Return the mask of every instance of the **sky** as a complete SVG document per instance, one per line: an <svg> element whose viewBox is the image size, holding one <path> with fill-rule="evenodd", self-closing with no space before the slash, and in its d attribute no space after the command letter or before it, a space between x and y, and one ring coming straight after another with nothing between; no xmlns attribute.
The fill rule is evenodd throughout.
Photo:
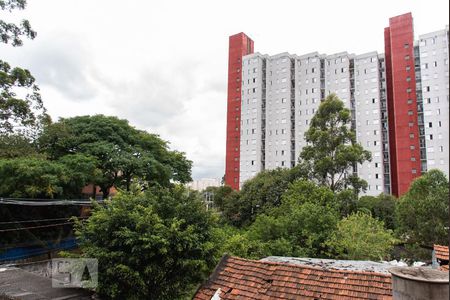
<svg viewBox="0 0 450 300"><path fill-rule="evenodd" d="M229 0L225 1L173 0L155 1L133 0L28 0L26 11L0 12L0 19L14 21L27 18L38 34L35 40L25 42L23 47L17 48L0 44L0 58L12 64L29 69L35 77L40 88L44 104L55 122L60 117L100 114L117 116L129 120L131 125L160 135L162 139L169 141L171 149L182 151L193 161L193 178L220 178L224 175L228 52L228 36L243 31L255 41L255 52L272 55L283 52L299 55L317 51L326 54L342 52L360 54L373 51L384 52L383 29L388 25L390 17L409 12L413 14L415 36L443 29L449 22L449 0L407 1L403 0L351 1L316 0L312 1L241 1Z"/></svg>

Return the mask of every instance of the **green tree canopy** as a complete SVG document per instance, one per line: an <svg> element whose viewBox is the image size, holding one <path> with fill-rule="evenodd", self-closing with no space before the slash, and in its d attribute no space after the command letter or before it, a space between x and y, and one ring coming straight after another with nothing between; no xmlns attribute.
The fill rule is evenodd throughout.
<svg viewBox="0 0 450 300"><path fill-rule="evenodd" d="M214 257L216 257L212 227L215 219L205 209L203 203L196 197L197 193L189 193L183 188L178 186L170 189L156 189L135 195L128 193L119 193L112 201L108 201L105 206L95 206L91 217L84 223L78 223L77 232L83 254L87 257L93 257L99 259L99 294L109 299L180 299L188 293L207 276L211 267L215 264Z"/></svg>
<svg viewBox="0 0 450 300"><path fill-rule="evenodd" d="M55 160L69 154L81 154L96 158L96 167L100 172L93 183L101 187L104 197L108 196L110 188L114 186L130 190L131 182L156 183L163 186L168 186L172 180L184 183L191 180L191 172L192 162L186 159L184 153L169 150L168 143L160 139L157 135L138 130L128 124L128 120L123 120L116 117L109 117L101 115L84 116L62 119L58 122L47 126L39 140L40 150L48 154L50 159Z"/></svg>
<svg viewBox="0 0 450 300"><path fill-rule="evenodd" d="M354 166L371 159L371 155L369 151L364 150L362 146L356 142L356 136L354 130L350 129L351 119L351 114L349 109L345 108L343 102L334 94L330 94L327 98L323 100L314 116L311 120L310 126L305 135L305 139L308 144L303 149L300 155L299 162L299 169L303 177L307 178L330 188L334 193L351 187L357 191L366 189L367 183L351 171Z"/></svg>
<svg viewBox="0 0 450 300"><path fill-rule="evenodd" d="M381 193L378 197L370 196L363 196L358 200L357 205L358 210L369 212L371 213L372 217L384 222L386 228L394 230L395 228L395 209L397 200L394 196Z"/></svg>
<svg viewBox="0 0 450 300"><path fill-rule="evenodd" d="M278 168L278 169L263 171L259 173L253 178L245 182L240 192L233 194L226 198L224 205L224 216L233 222L232 224L240 226L247 225L254 221L257 213L261 213L272 207L280 205L282 195L287 189L289 184L295 179L296 169L284 169Z"/></svg>
<svg viewBox="0 0 450 300"><path fill-rule="evenodd" d="M247 232L236 238L244 244L235 243L236 252L243 252L251 258L261 258L269 255L323 257L328 253L325 242L328 237L333 231L339 219L339 213L335 206L334 195L328 187L321 187L312 182L304 180L299 180L291 184L281 200L281 205L269 208L264 212L257 215L256 219L248 228Z"/></svg>
<svg viewBox="0 0 450 300"><path fill-rule="evenodd" d="M369 214L361 212L357 212L338 222L337 228L327 241L327 245L336 253L338 257L345 259L358 260L382 260L388 258L396 240L393 236L393 232L384 228L383 222L373 218Z"/></svg>
<svg viewBox="0 0 450 300"><path fill-rule="evenodd" d="M35 79L28 70L17 67L11 67L7 62L0 59L0 135L9 134L15 132L21 132L30 136L35 137L43 123L49 122L49 118L44 107L38 87L35 83ZM22 36L34 39L37 33L32 30L29 21L24 20L18 25L0 20L0 42L6 44L11 43L14 47L23 45ZM0 1L0 11L11 11L15 9L24 9L26 6L26 0L9 0L5 1Z"/></svg>
<svg viewBox="0 0 450 300"><path fill-rule="evenodd" d="M396 209L396 217L398 224L398 231L402 238L406 242L412 244L417 244L422 246L431 247L435 244L447 244L448 240L449 220L449 182L444 173L440 170L432 169L413 181L408 192L399 199Z"/></svg>
<svg viewBox="0 0 450 300"><path fill-rule="evenodd" d="M0 196L5 197L30 198L38 198L42 199L55 198L79 198L81 195L81 189L92 181L97 175L97 171L95 168L95 159L79 154L65 155L57 161L51 161L41 156L22 157L11 159L0 159Z"/></svg>

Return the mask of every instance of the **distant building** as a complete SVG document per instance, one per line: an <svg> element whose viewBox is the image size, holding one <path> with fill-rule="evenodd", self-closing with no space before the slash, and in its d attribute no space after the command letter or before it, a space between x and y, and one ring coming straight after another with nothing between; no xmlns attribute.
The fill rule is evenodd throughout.
<svg viewBox="0 0 450 300"><path fill-rule="evenodd" d="M222 185L221 182L221 180L216 178L202 178L204 179L195 180L187 184L186 186L194 190L200 191L206 189L206 188L211 186L214 187L218 187Z"/></svg>
<svg viewBox="0 0 450 300"><path fill-rule="evenodd" d="M352 127L356 133L358 142L372 153L372 161L357 166L348 172L355 172L368 183L367 195L377 195L383 192L398 196L407 191L413 179L429 168L440 168L448 177L449 171L448 150L449 100L448 29L421 35L419 41L414 42L412 17L409 13L389 19L389 26L385 30L385 55L374 52L357 55L344 52L328 55L315 52L299 56L287 52L271 56L253 52L253 41L242 33L230 37L226 167L225 174L225 183L235 189L239 189L249 178L264 170L294 167L306 142L304 136L322 99L334 92L352 112Z"/></svg>

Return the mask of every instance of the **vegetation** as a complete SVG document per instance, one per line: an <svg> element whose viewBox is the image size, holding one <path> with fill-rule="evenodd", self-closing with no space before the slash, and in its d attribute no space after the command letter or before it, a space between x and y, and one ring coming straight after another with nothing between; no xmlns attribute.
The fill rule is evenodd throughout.
<svg viewBox="0 0 450 300"><path fill-rule="evenodd" d="M0 59L0 136L20 132L28 137L35 136L44 123L49 121L49 118L44 107L35 79L28 70L17 67L12 67L7 62ZM0 42L14 46L22 46L23 43L22 36L32 39L36 38L36 32L33 31L28 20L24 20L18 25L0 20ZM0 11L11 11L15 9L25 9L26 5L26 0L10 0L6 1L0 1Z"/></svg>
<svg viewBox="0 0 450 300"><path fill-rule="evenodd" d="M360 260L364 259L375 260L382 260L388 258L390 252L393 248L395 241L392 230L385 229L383 222L375 219L369 214L361 212L357 212L338 222L337 227L335 231L327 242L328 246L336 253L338 257L345 259Z"/></svg>
<svg viewBox="0 0 450 300"><path fill-rule="evenodd" d="M449 182L445 175L440 170L431 170L415 180L414 180L408 192L399 199L396 209L396 213L398 225L397 231L404 241L409 244L414 244L430 248L435 244L447 244L448 240L449 220Z"/></svg>
<svg viewBox="0 0 450 300"><path fill-rule="evenodd" d="M303 149L300 155L299 162L299 168L303 176L321 185L327 186L334 192L341 191L351 187L357 192L366 190L367 183L353 174L351 170L357 163L361 164L366 161L371 159L371 154L356 142L356 133L350 128L351 120L351 114L350 110L344 107L344 103L334 94L330 94L320 105L317 112L311 120L310 126L305 135L305 139L308 144Z"/></svg>
<svg viewBox="0 0 450 300"><path fill-rule="evenodd" d="M190 181L192 164L182 152L170 150L167 143L156 135L134 128L126 120L101 115L66 118L52 124L49 119L41 123L26 105L33 105L28 100L18 101L8 88L25 80L24 86L37 92L30 74L6 68L3 64L3 74L0 68L0 126L0 197L80 198L82 188L89 184L98 185L106 199L112 186L122 191L103 205L95 204L88 220L76 222L76 234L79 240L82 256L97 258L99 262L99 285L97 291L105 299L187 299L224 253L247 258L259 259L270 255L374 260L389 259L396 244L408 248L427 247L446 241L448 228L448 180L442 172L433 169L415 180L408 192L399 199L386 195L357 197L367 184L351 172L354 166L371 159L370 154L358 144L351 126L351 113L335 95L328 96L321 104L306 134L307 145L300 155L299 164L291 169L278 169L262 172L244 184L241 191L234 191L229 187L212 187L205 190L213 199L215 210L206 210L202 194L188 190L178 184ZM54 231L43 230L34 235L26 231L19 233L22 239L58 239L71 234L70 225ZM77 214L79 208L58 209L29 210L27 214L50 219L59 210L64 217ZM21 219L26 219L20 208L8 209L0 206L0 219L13 220L12 213L19 214ZM35 129L38 123L42 126L33 137L23 131L14 131L15 124ZM12 9L26 1L13 0L0 4L1 9ZM18 242L17 235L6 234L0 242ZM5 36L4 42L20 38ZM17 75L16 82L10 78Z"/></svg>
<svg viewBox="0 0 450 300"><path fill-rule="evenodd" d="M172 180L185 183L191 180L191 170L192 162L186 159L184 153L168 150L168 144L157 136L135 128L129 125L128 121L101 115L83 116L59 120L61 121L47 126L38 141L39 149L52 160L58 160L65 156L74 154L83 155L94 158L97 171L97 176L91 178L91 182L100 187L104 197L108 197L110 188L114 186L129 191L132 183L137 182L143 183L145 188L153 184L157 184L167 187Z"/></svg>
<svg viewBox="0 0 450 300"><path fill-rule="evenodd" d="M358 210L367 212L371 212L372 217L384 222L386 228L393 230L396 226L395 219L395 209L397 200L394 196L385 194L381 194L377 197L369 196L362 196L357 203Z"/></svg>
<svg viewBox="0 0 450 300"><path fill-rule="evenodd" d="M100 295L112 299L179 299L187 294L192 293L192 289L205 277L214 264L215 250L212 231L214 218L205 210L204 206L194 194L189 195L185 189L179 186L166 189L156 188L136 195L121 193L104 206L96 206L87 222L78 224L77 233L85 257L96 257L99 261L99 285L97 290Z"/></svg>

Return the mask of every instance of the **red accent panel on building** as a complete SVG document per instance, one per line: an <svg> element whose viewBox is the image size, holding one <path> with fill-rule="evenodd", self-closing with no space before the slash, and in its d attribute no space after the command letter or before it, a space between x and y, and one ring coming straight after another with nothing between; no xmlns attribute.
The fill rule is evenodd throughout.
<svg viewBox="0 0 450 300"><path fill-rule="evenodd" d="M421 174L420 152L418 120L416 93L416 85L415 76L413 21L411 13L406 14L390 18L389 23L389 27L385 28L386 83L387 91L388 115L390 156L391 176L391 186L392 194L398 197L407 192L412 181Z"/></svg>
<svg viewBox="0 0 450 300"><path fill-rule="evenodd" d="M254 43L248 36L243 33L240 33L229 37L229 50L228 73L228 85L227 108L227 121L226 144L226 156L225 179L225 183L237 191L239 188L240 149L240 133L241 111L241 107L242 57L248 54L252 54L254 50Z"/></svg>

